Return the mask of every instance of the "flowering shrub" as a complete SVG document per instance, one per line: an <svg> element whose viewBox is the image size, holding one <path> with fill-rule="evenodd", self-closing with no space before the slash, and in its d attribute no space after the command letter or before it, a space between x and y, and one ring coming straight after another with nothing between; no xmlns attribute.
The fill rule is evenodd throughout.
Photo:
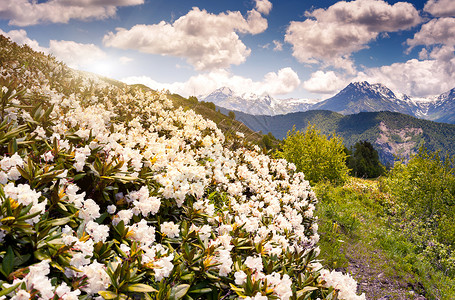
<svg viewBox="0 0 455 300"><path fill-rule="evenodd" d="M262 155L257 147L230 149L225 147L225 138L214 122L204 119L190 110L174 109L171 101L163 94L113 86L94 77L77 77L77 73L41 54L34 53L27 47L19 47L1 36L1 59L0 207L1 296L16 299L235 299L365 299L355 294L356 283L348 276L323 270L316 260L318 236L313 214L316 198L303 174L295 171L294 165Z"/></svg>

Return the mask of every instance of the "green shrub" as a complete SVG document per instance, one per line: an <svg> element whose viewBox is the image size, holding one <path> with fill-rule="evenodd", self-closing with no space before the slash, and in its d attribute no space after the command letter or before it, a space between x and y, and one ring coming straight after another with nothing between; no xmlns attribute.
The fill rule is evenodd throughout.
<svg viewBox="0 0 455 300"><path fill-rule="evenodd" d="M417 247L418 252L423 254L436 268L451 276L455 276L455 225L453 221L455 214L455 187L454 160L448 157L442 158L439 153L432 153L422 147L418 154L414 155L407 164L399 161L383 181L383 189L395 197L398 207L394 222L399 227L409 240L413 242Z"/></svg>
<svg viewBox="0 0 455 300"><path fill-rule="evenodd" d="M293 127L293 130L288 132L287 137L283 140L282 151L278 154L282 157L295 164L298 170L304 173L306 178L312 184L323 181L328 181L336 183L342 183L346 181L348 177L349 170L346 165L346 155L341 138L334 133L330 138L323 134L313 125L309 125L305 132L297 131Z"/></svg>

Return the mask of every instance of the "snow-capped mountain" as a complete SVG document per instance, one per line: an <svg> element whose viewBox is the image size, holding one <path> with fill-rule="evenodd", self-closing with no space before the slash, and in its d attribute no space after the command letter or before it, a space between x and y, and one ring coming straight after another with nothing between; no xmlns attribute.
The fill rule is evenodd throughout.
<svg viewBox="0 0 455 300"><path fill-rule="evenodd" d="M327 110L337 112L345 115L354 114L361 112L370 112L389 111L402 113L424 119L441 122L455 124L455 88L434 98L411 98L405 94L395 93L387 87L381 84L371 84L364 81L362 82L352 82L333 97L322 101L302 99L276 99L267 94L257 95L253 93L238 95L234 93L231 89L224 87L216 90L210 94L204 97L200 97L200 100L212 102L219 106L230 110L241 111L248 114L257 115L275 115L312 110Z"/></svg>
<svg viewBox="0 0 455 300"><path fill-rule="evenodd" d="M240 111L254 115L275 115L308 110L313 105L309 100L289 98L290 99L277 99L266 93L259 95L252 93L236 94L230 89L226 87L222 87L205 96L198 96L199 100L207 102L212 102L218 106L231 110Z"/></svg>
<svg viewBox="0 0 455 300"><path fill-rule="evenodd" d="M417 111L419 107L412 104L409 97L405 95L397 95L384 85L380 84L371 84L365 81L349 83L349 85L334 96L311 107L312 110L318 109L334 111L346 115L364 112L387 111L405 113L405 114L414 115L414 111Z"/></svg>
<svg viewBox="0 0 455 300"><path fill-rule="evenodd" d="M451 90L444 93L439 96L433 101L430 104L428 108L427 119L428 119L440 122L455 124L455 88L451 89Z"/></svg>

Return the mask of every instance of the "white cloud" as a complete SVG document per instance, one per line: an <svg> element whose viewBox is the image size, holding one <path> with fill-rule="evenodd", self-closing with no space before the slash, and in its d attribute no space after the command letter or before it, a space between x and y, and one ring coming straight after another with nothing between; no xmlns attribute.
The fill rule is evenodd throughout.
<svg viewBox="0 0 455 300"><path fill-rule="evenodd" d="M61 41L51 40L48 48L39 45L38 41L29 38L26 31L22 29L20 30L13 30L6 32L0 29L0 34L9 37L14 42L20 45L26 44L36 51L43 52L46 54L52 54L59 60L63 61L69 66L74 68L89 67L94 65L94 64L107 57L106 53L97 46L93 44L84 44L71 41Z"/></svg>
<svg viewBox="0 0 455 300"><path fill-rule="evenodd" d="M273 41L273 42L275 46L273 50L276 51L282 51L283 49L283 45L280 41L274 40Z"/></svg>
<svg viewBox="0 0 455 300"><path fill-rule="evenodd" d="M297 73L289 67L283 68L278 71L278 73L270 72L266 74L262 83L257 83L258 87L257 90L269 93L273 95L280 95L289 93L295 90L300 84L300 80Z"/></svg>
<svg viewBox="0 0 455 300"><path fill-rule="evenodd" d="M0 34L10 38L12 41L20 45L22 45L26 44L32 48L34 50L38 52L43 52L47 54L48 53L48 49L44 48L39 45L38 41L30 39L27 35L26 31L22 29L18 30L12 30L8 32L4 32L4 31L0 29Z"/></svg>
<svg viewBox="0 0 455 300"><path fill-rule="evenodd" d="M58 59L62 60L69 66L74 68L78 68L82 66L88 66L93 63L97 62L107 57L106 53L97 46L93 44L85 44L79 43L72 41L61 41L51 40L50 42L48 51L52 54Z"/></svg>
<svg viewBox="0 0 455 300"><path fill-rule="evenodd" d="M257 11L266 15L268 15L270 12L272 8L272 3L268 0L256 0L256 9Z"/></svg>
<svg viewBox="0 0 455 300"><path fill-rule="evenodd" d="M268 25L266 19L262 17L261 13L254 9L249 11L246 19L239 11L216 14L209 13L194 6L192 10L172 23L162 22L151 25L136 25L129 29L117 28L115 33L111 32L104 36L103 42L106 46L124 49L135 49L145 53L167 55L184 58L198 70L211 70L219 68L226 68L233 64L238 65L244 62L251 52L240 39L237 33L257 34L266 30ZM264 3L260 1L256 3Z"/></svg>
<svg viewBox="0 0 455 300"><path fill-rule="evenodd" d="M228 87L237 94L250 93L260 94L264 93L268 93L272 95L281 95L289 93L298 88L300 84L300 80L297 74L290 68L284 68L276 72L271 72L266 74L261 82L233 74L225 70L219 70L212 72L197 75L190 77L186 82L164 83L158 82L146 76L130 77L122 79L122 81L129 84L140 83L144 84L153 89L160 90L167 89L174 93L180 94L184 96L199 95L204 95L210 93L216 89L223 87Z"/></svg>
<svg viewBox="0 0 455 300"><path fill-rule="evenodd" d="M416 33L412 39L408 39L407 43L410 47L410 49L418 45L429 45L438 44L451 45L455 45L455 18L440 18L438 19L434 19L423 25L422 26L419 32Z"/></svg>
<svg viewBox="0 0 455 300"><path fill-rule="evenodd" d="M424 9L424 11L428 12L435 16L440 17L444 17L455 16L455 1L451 0L430 0L425 4Z"/></svg>
<svg viewBox="0 0 455 300"><path fill-rule="evenodd" d="M391 5L381 0L358 0L349 2L341 1L325 9L318 9L304 14L309 18L302 22L294 21L290 23L285 36L285 41L293 45L293 55L302 63L322 63L345 69L351 73L355 71L350 57L352 53L368 47L368 43L377 38L381 32L390 32L408 29L420 23L422 19L411 3L399 2Z"/></svg>
<svg viewBox="0 0 455 300"><path fill-rule="evenodd" d="M338 91L349 83L346 79L338 76L335 72L331 71L325 72L320 70L311 74L311 78L303 83L303 87L308 91L313 93L322 94L331 94Z"/></svg>
<svg viewBox="0 0 455 300"><path fill-rule="evenodd" d="M403 63L395 63L391 65L378 68L369 69L359 75L355 80L366 80L372 83L380 83L384 84L393 90L416 97L428 97L438 95L455 87L455 78L453 75L455 72L455 55L453 46L445 46L440 48L436 48L430 53L425 55L430 59L422 60L413 59Z"/></svg>
<svg viewBox="0 0 455 300"><path fill-rule="evenodd" d="M105 19L116 15L117 7L124 6L130 6L143 4L145 0L80 0L76 1L70 0L51 0L40 3L34 0L2 0L0 7L0 18L9 20L9 25L25 26L34 25L41 23L66 23L72 19L86 20L91 19Z"/></svg>

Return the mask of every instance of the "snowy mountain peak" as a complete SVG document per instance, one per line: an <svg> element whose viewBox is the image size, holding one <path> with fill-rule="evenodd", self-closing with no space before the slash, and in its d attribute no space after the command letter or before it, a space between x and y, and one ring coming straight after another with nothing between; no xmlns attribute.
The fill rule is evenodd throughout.
<svg viewBox="0 0 455 300"><path fill-rule="evenodd" d="M283 100L277 99L265 92L259 95L254 93L235 94L231 89L225 87L216 90L204 97L200 97L200 100L205 101L212 102L221 107L231 110L241 111L247 113L255 115L275 115L308 110L311 105L311 103L302 99L287 99Z"/></svg>
<svg viewBox="0 0 455 300"><path fill-rule="evenodd" d="M455 88L452 89L444 93L439 96L438 95L437 101L454 101L455 99Z"/></svg>
<svg viewBox="0 0 455 300"><path fill-rule="evenodd" d="M222 95L229 96L233 96L234 94L234 93L230 88L226 87L222 87L215 90L205 97L207 97L212 95L216 95L220 96Z"/></svg>

